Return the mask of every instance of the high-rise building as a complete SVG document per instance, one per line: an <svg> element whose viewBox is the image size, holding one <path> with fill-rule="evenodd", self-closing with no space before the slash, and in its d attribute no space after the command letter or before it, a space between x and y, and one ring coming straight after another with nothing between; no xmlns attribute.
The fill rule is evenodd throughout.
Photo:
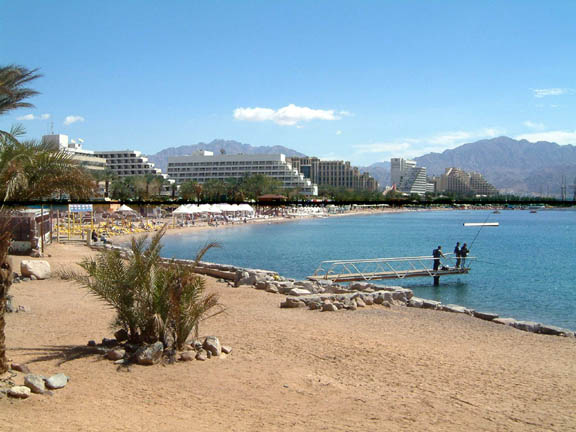
<svg viewBox="0 0 576 432"><path fill-rule="evenodd" d="M219 154L215 156L213 152L205 151L199 151L191 156L168 157L168 175L180 184L186 181L195 181L201 184L212 179L224 180L230 178L239 178L256 174L262 174L277 179L282 183L282 187L287 190L295 189L305 195L314 196L318 195L318 187L290 164L284 154Z"/></svg>
<svg viewBox="0 0 576 432"><path fill-rule="evenodd" d="M314 183L318 185L327 185L360 191L377 191L379 187L378 183L369 173L361 173L357 167L352 167L349 161L327 161L314 157L291 157L289 160L293 167Z"/></svg>
<svg viewBox="0 0 576 432"><path fill-rule="evenodd" d="M141 152L133 150L121 150L119 151L95 151L94 154L106 160L107 167L120 177L152 174L160 176L166 179L168 176L162 173L161 169L155 167L154 163L148 161L146 157L142 156Z"/></svg>
<svg viewBox="0 0 576 432"><path fill-rule="evenodd" d="M407 160L400 158L391 158L391 184L396 186L396 190L403 193L410 194L425 195L430 188L427 182L426 169L425 167L417 167L415 161Z"/></svg>
<svg viewBox="0 0 576 432"><path fill-rule="evenodd" d="M442 193L450 193L456 195L464 195L487 196L497 195L499 192L494 186L487 182L481 174L474 172L469 172L456 168L446 168L445 173L436 178L436 191Z"/></svg>
<svg viewBox="0 0 576 432"><path fill-rule="evenodd" d="M72 158L78 162L82 166L87 169L97 171L103 171L106 167L106 161L99 157L93 151L82 149L82 141L69 140L68 135L58 134L53 134L51 135L44 135L42 141L44 144L49 145L71 154Z"/></svg>

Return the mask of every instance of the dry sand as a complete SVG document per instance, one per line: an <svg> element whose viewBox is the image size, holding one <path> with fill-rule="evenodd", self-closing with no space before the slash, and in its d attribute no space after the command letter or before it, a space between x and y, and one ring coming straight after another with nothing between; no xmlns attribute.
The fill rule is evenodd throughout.
<svg viewBox="0 0 576 432"><path fill-rule="evenodd" d="M278 308L282 296L246 288L232 288L209 279L210 289L220 293L228 312L204 323L203 335L216 335L234 350L227 358L162 366L133 366L129 372L117 370L114 364L97 356L82 357L59 363L90 339L110 337L111 310L76 285L56 279L13 285L14 303L30 306L32 312L7 315L8 356L14 361L28 364L33 372L47 375L63 371L72 378L68 385L51 396L32 395L28 400L0 399L0 431L190 431L269 431L284 430L307 431L465 431L576 431L576 344L574 339L532 334L462 315L399 307L387 309L376 306L358 310L328 313ZM55 245L50 248L52 266L67 265L92 252L83 246Z"/></svg>

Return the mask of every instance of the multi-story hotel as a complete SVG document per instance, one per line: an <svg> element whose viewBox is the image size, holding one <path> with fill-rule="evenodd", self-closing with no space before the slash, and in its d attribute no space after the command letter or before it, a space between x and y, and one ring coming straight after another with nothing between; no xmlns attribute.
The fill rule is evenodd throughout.
<svg viewBox="0 0 576 432"><path fill-rule="evenodd" d="M285 190L296 189L304 195L314 196L318 194L318 186L292 166L283 154L255 154L251 155L241 154L219 154L215 156L213 152L205 151L199 151L191 156L168 157L168 175L179 184L186 181L195 181L199 183L203 183L211 179L241 178L248 175L261 174L280 180Z"/></svg>
<svg viewBox="0 0 576 432"><path fill-rule="evenodd" d="M378 190L379 186L377 181L367 173L360 173L357 167L352 167L348 161L325 161L315 157L291 157L289 160L293 167L314 183L318 185L327 185L362 191L374 191Z"/></svg>
<svg viewBox="0 0 576 432"><path fill-rule="evenodd" d="M167 175L162 173L161 169L155 167L154 163L148 161L146 157L142 156L141 152L133 150L122 150L118 151L95 151L94 154L106 160L107 167L110 169L120 177L152 174L161 176L167 179Z"/></svg>
<svg viewBox="0 0 576 432"><path fill-rule="evenodd" d="M426 172L426 167L416 167L416 161L406 160L402 158L391 158L391 184L396 186L396 190L403 193L410 194L424 195L432 189L428 184Z"/></svg>
<svg viewBox="0 0 576 432"><path fill-rule="evenodd" d="M445 173L435 179L437 192L450 193L456 195L465 195L488 196L496 195L500 192L496 188L485 180L481 174L474 172L469 172L456 168L446 168Z"/></svg>
<svg viewBox="0 0 576 432"><path fill-rule="evenodd" d="M53 134L51 135L44 135L42 141L44 144L56 147L71 154L73 159L77 161L83 167L90 170L100 171L106 169L106 162L92 151L83 149L81 142L77 142L74 140L69 140L68 135L58 134Z"/></svg>

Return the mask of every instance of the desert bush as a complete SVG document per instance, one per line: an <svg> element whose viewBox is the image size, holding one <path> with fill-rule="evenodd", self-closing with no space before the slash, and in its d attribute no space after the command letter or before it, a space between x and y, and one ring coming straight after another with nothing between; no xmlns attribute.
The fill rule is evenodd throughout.
<svg viewBox="0 0 576 432"><path fill-rule="evenodd" d="M104 250L94 258L86 258L79 264L86 272L62 271L60 277L78 282L116 311L116 316L112 325L114 329L121 328L127 330L130 343L151 343L161 340L166 347L172 346L177 349L183 349L185 342L193 331L197 334L200 323L206 319L222 312L223 308L219 302L218 296L205 293L205 279L194 272L194 267L208 250L219 245L215 243L208 244L198 252L193 266L173 262L163 263L160 254L162 247L161 240L166 231L164 227L148 241L147 235L132 240L129 255L123 255L119 250Z"/></svg>

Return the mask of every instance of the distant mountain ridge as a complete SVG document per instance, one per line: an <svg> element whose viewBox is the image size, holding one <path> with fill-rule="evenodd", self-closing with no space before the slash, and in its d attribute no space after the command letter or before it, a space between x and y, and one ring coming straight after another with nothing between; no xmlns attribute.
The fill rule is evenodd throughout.
<svg viewBox="0 0 576 432"><path fill-rule="evenodd" d="M306 155L283 146L253 146L232 140L215 139L208 143L200 143L192 145L185 145L177 147L172 147L164 149L152 155L148 155L147 158L165 173L167 169L168 157L189 155L200 150L207 150L218 154L222 149L228 154L276 154L281 153L287 156L302 157Z"/></svg>
<svg viewBox="0 0 576 432"><path fill-rule="evenodd" d="M511 192L523 194L550 194L559 195L563 174L568 184L573 184L576 176L576 146L570 145L560 145L556 143L541 141L533 143L526 140L515 140L508 137L502 136L497 138L482 140L462 145L456 148L439 153L430 153L413 159L421 166L425 166L429 175L438 175L443 173L445 168L456 167L469 171L475 171L480 173L492 184L505 192Z"/></svg>

